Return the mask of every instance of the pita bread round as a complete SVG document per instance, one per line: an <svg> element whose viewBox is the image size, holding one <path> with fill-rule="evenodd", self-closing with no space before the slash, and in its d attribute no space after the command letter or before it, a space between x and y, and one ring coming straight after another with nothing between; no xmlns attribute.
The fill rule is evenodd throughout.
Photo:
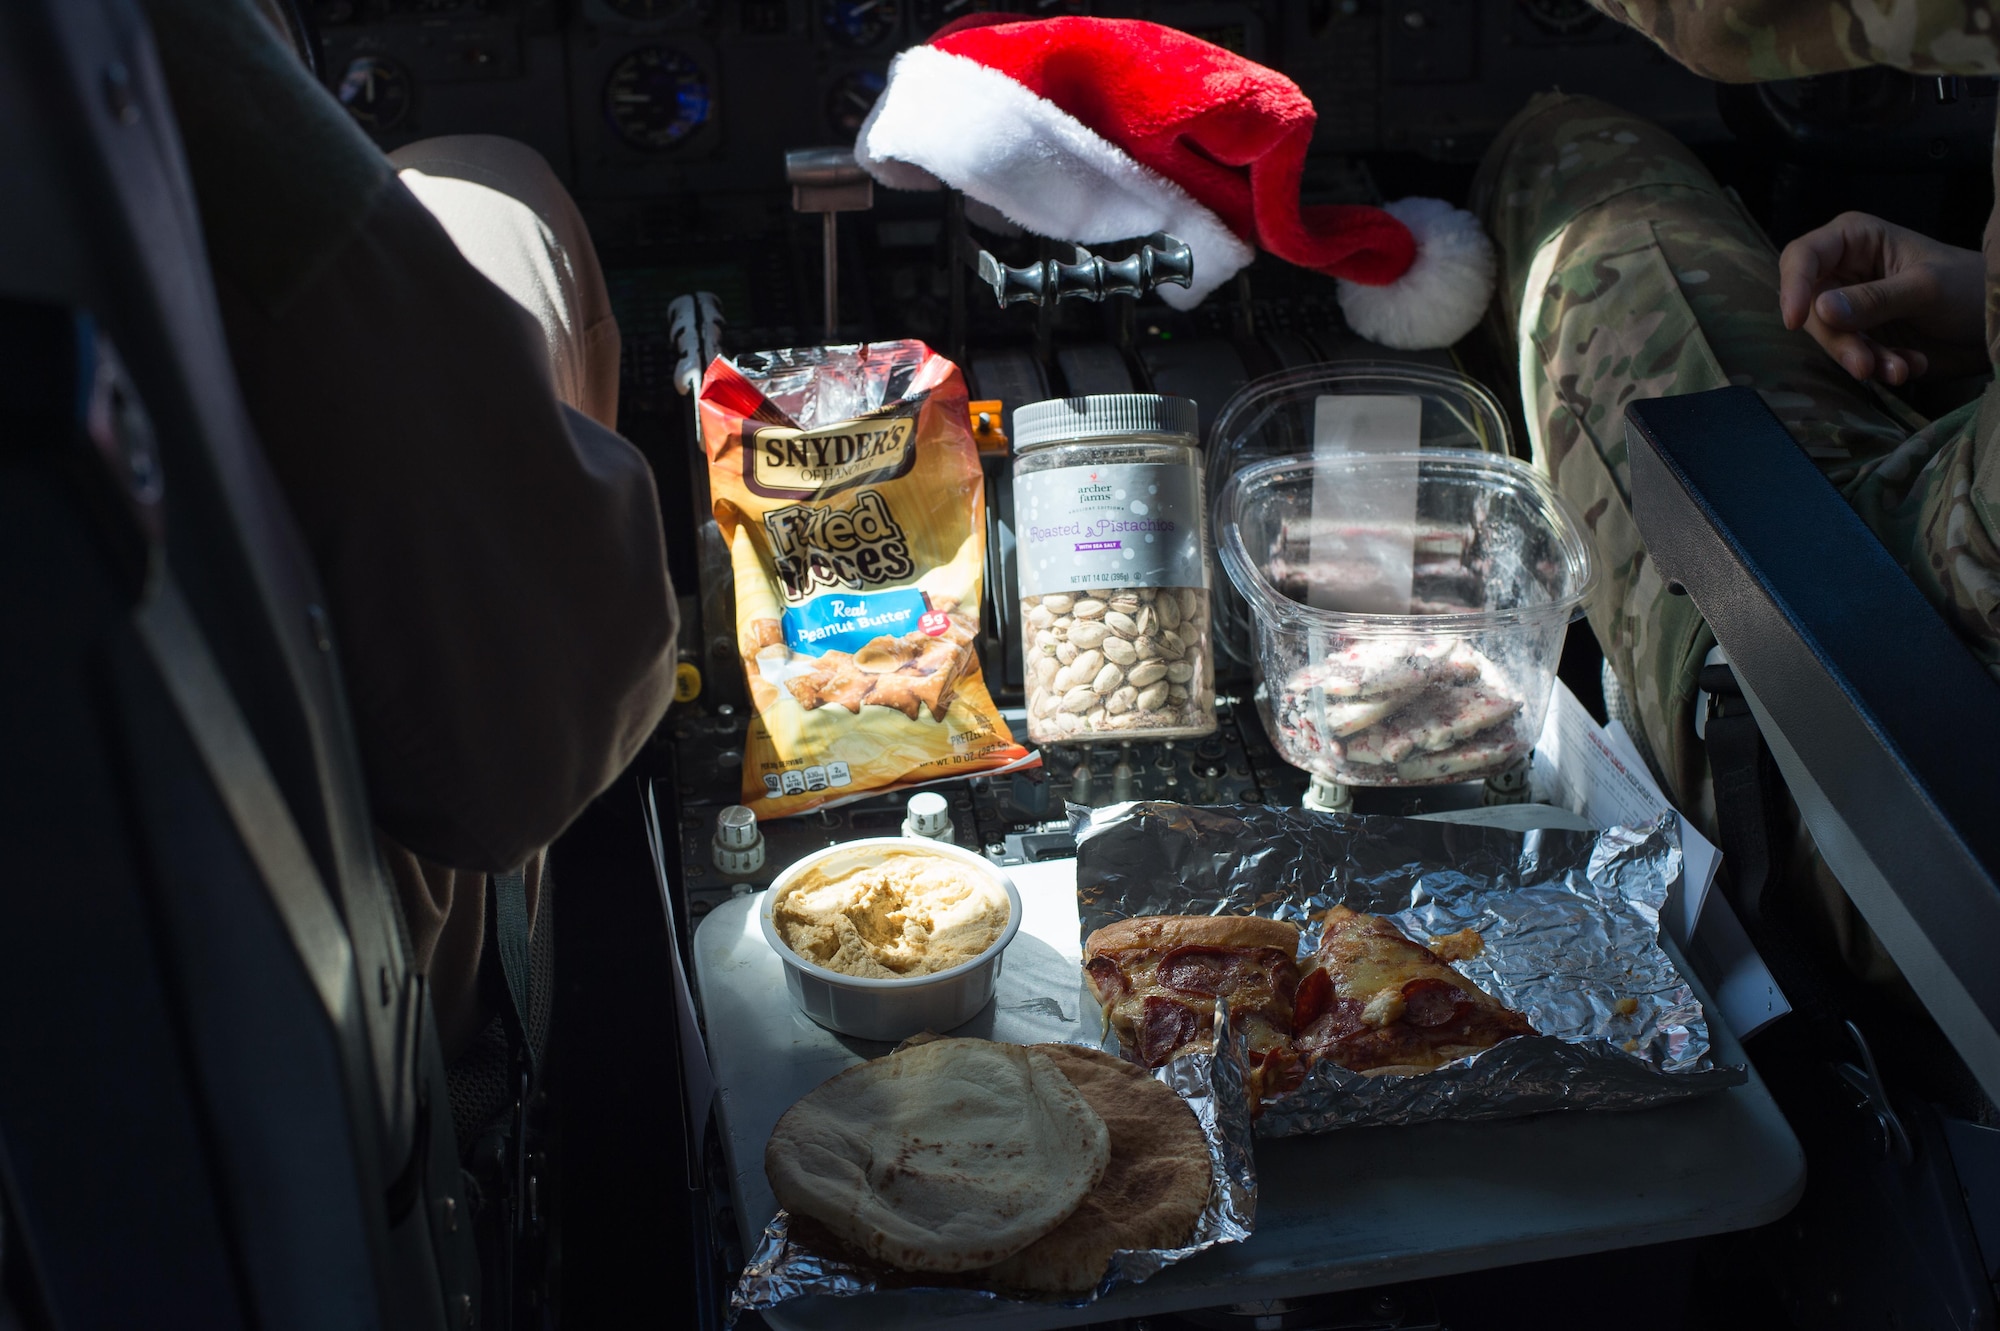
<svg viewBox="0 0 2000 1331"><path fill-rule="evenodd" d="M781 1206L816 1220L858 1251L904 1270L949 1273L987 1267L1025 1248L1068 1218L1103 1175L1111 1152L1107 1127L1082 1094L1048 1057L1022 1046L966 1039L941 1039L850 1068L808 1093L780 1119L765 1150L765 1170Z"/></svg>
<svg viewBox="0 0 2000 1331"><path fill-rule="evenodd" d="M1111 1158L1102 1179L1073 1214L1053 1231L983 1274L982 1283L1033 1292L1080 1294L1096 1287L1117 1250L1183 1247L1188 1242L1212 1187L1212 1172L1206 1140L1191 1109L1178 1095L1137 1066L1096 1049L1064 1044L1030 1046L1052 1059L1108 1125Z"/></svg>

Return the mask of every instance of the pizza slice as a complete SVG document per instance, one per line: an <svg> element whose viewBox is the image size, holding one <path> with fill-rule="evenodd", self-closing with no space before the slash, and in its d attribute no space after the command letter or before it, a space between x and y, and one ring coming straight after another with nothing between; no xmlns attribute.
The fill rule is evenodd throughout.
<svg viewBox="0 0 2000 1331"><path fill-rule="evenodd" d="M1215 998L1228 998L1232 1026L1244 1040L1252 1070L1252 1102L1297 1084L1301 1072L1291 1044L1299 930L1294 924L1253 917L1156 916L1122 920L1095 931L1085 942L1085 971L1126 1054L1145 1067L1157 1069L1183 1050L1207 1048L1213 1037Z"/></svg>
<svg viewBox="0 0 2000 1331"><path fill-rule="evenodd" d="M1314 969L1299 983L1294 1006L1295 1047L1307 1058L1324 1058L1356 1072L1422 1073L1534 1030L1523 1016L1500 1003L1447 963L1447 957L1475 956L1483 944L1471 929L1436 941L1436 950L1410 940L1391 921L1336 905L1328 914Z"/></svg>

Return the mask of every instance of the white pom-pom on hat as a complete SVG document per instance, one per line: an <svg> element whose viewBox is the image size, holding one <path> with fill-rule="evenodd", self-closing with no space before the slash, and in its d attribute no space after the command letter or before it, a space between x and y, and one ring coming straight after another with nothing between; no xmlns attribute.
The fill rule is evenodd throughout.
<svg viewBox="0 0 2000 1331"><path fill-rule="evenodd" d="M1366 339L1398 350L1448 347L1470 332L1483 316L1495 288L1497 263L1494 247L1473 215L1440 199L1412 197L1386 204L1383 209L1410 229L1418 247L1415 260L1401 277L1387 285L1367 285L1340 278L1337 299L1351 328Z"/></svg>

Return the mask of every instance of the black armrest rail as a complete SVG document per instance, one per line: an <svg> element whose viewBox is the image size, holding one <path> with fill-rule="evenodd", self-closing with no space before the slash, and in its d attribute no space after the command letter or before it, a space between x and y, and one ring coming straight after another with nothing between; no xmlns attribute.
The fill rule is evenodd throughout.
<svg viewBox="0 0 2000 1331"><path fill-rule="evenodd" d="M1750 388L1727 389L1631 404L1626 423L1634 517L1661 578L1686 588L1716 634L1822 854L1989 1096L2000 1097L2000 692L2000 688Z"/></svg>

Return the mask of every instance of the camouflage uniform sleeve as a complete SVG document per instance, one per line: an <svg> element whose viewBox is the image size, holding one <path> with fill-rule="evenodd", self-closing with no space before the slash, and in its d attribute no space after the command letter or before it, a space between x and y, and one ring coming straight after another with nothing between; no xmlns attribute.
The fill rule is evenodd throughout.
<svg viewBox="0 0 2000 1331"><path fill-rule="evenodd" d="M1670 56L1698 74L1718 81L1738 83L1796 78L1872 65L1885 65L1920 75L2000 75L2000 36L1987 5L1966 0L1589 0L1596 8L1646 34Z"/></svg>
<svg viewBox="0 0 2000 1331"><path fill-rule="evenodd" d="M1981 0L1589 0L1596 8L1646 34L1670 56L1705 77L1730 83L1793 78L1882 64L1920 75L2000 75L2000 26ZM1848 493L1927 595L1995 674L2000 678L2000 382L1989 386L1978 411L1955 413L1920 431L1888 457L1867 465ZM1988 349L2000 367L2000 210L1986 228ZM2000 180L2000 142L1996 142L1995 180Z"/></svg>
<svg viewBox="0 0 2000 1331"><path fill-rule="evenodd" d="M1997 383L1979 400L1940 418L1916 432L1889 453L1865 462L1842 490L1847 499L1996 679L2000 679L2000 387Z"/></svg>
<svg viewBox="0 0 2000 1331"><path fill-rule="evenodd" d="M1920 543L1911 563L1911 574L1995 676L2000 678L2000 538L2000 451L1990 430L1957 432L1926 478L1920 511Z"/></svg>

